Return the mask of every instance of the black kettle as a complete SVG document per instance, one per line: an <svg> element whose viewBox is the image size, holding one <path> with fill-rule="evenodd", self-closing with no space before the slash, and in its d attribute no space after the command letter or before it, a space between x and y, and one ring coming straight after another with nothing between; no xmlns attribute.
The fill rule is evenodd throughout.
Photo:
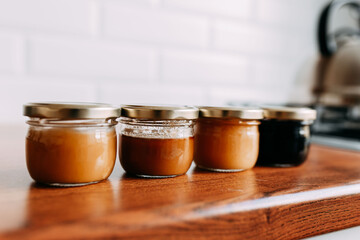
<svg viewBox="0 0 360 240"><path fill-rule="evenodd" d="M360 2L356 1L342 0L337 0L329 3L323 10L320 16L318 25L317 38L318 46L320 54L320 58L318 62L316 74L316 81L314 89L315 103L327 106L352 106L360 105ZM330 21L339 10L344 7L349 7L357 14L357 29L343 27L330 34L329 29Z"/></svg>

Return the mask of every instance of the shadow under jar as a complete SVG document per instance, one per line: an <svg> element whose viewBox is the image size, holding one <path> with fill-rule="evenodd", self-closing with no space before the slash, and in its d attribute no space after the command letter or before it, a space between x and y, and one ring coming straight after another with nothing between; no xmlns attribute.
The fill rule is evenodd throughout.
<svg viewBox="0 0 360 240"><path fill-rule="evenodd" d="M274 107L264 108L264 116L265 118L260 126L260 150L257 165L280 167L288 167L297 166L303 163L307 157L310 145L310 126L316 118L316 111L312 109L306 108Z"/></svg>
<svg viewBox="0 0 360 240"><path fill-rule="evenodd" d="M196 126L195 137L195 155L194 160L197 166L206 170L222 172L232 172L241 171L252 168L255 164L258 156L259 148L259 136L258 125L263 117L263 113L262 109L252 108L226 107L199 107L199 118Z"/></svg>
<svg viewBox="0 0 360 240"><path fill-rule="evenodd" d="M26 157L27 167L30 175L36 182L53 186L78 186L97 182L107 179L113 170L116 158L117 144L117 138L115 126L118 123L114 120L120 116L120 109L114 106L103 104L73 103L29 103L24 106L24 115L30 117L28 130L26 138Z"/></svg>
<svg viewBox="0 0 360 240"><path fill-rule="evenodd" d="M127 105L122 107L120 124L119 147L119 157L122 166L127 173L140 177L151 178L158 178L173 177L185 174L190 167L193 159L194 144L193 137L194 131L193 127L198 115L198 109L193 107L152 106Z"/></svg>

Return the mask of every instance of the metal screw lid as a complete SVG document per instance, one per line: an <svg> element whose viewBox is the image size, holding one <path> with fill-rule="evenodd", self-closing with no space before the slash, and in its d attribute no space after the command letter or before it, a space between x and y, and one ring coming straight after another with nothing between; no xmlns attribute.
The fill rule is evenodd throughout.
<svg viewBox="0 0 360 240"><path fill-rule="evenodd" d="M199 107L199 117L202 118L232 118L247 119L252 120L263 119L263 110L258 108L244 107L218 107L202 106L204 107Z"/></svg>
<svg viewBox="0 0 360 240"><path fill-rule="evenodd" d="M81 103L59 102L42 102L38 103L28 103L23 106L23 116L42 118L63 119L85 119L118 118L120 115L120 107L112 105L100 103Z"/></svg>
<svg viewBox="0 0 360 240"><path fill-rule="evenodd" d="M176 106L144 105L123 105L121 108L121 116L124 117L142 119L168 120L173 119L197 119L199 111L198 108L189 106Z"/></svg>
<svg viewBox="0 0 360 240"><path fill-rule="evenodd" d="M289 107L263 107L264 111L264 117L268 119L290 120L315 120L316 118L316 110L311 109L309 108Z"/></svg>

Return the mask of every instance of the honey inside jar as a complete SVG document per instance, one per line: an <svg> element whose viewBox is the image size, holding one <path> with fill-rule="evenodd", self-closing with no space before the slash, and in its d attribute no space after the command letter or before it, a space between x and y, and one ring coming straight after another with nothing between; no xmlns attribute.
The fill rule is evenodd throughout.
<svg viewBox="0 0 360 240"><path fill-rule="evenodd" d="M132 105L122 106L121 113L119 141L119 156L121 164L126 172L139 177L154 178L174 177L186 173L190 167L193 160L194 148L194 126L195 120L198 116L198 109L193 107L156 106Z"/></svg>
<svg viewBox="0 0 360 240"><path fill-rule="evenodd" d="M259 151L259 133L258 129L259 121L240 121L236 119L228 120L224 120L214 119L210 120L200 119L196 128L195 139L196 139L195 162L199 167L211 170L239 170L250 169L255 165Z"/></svg>
<svg viewBox="0 0 360 240"><path fill-rule="evenodd" d="M131 173L129 174L156 176L174 176L184 174L189 168L193 159L193 150L194 144L193 137L174 139L162 139L140 138L120 135L120 147L119 154L121 163L126 172Z"/></svg>
<svg viewBox="0 0 360 240"><path fill-rule="evenodd" d="M32 178L36 181L49 184L53 183L72 184L95 182L108 178L112 171L115 163L116 155L117 140L115 128L94 130L66 128L56 128L44 129L37 127L30 127L26 140L26 157L28 170Z"/></svg>
<svg viewBox="0 0 360 240"><path fill-rule="evenodd" d="M289 167L298 166L302 164L306 161L311 143L310 138L311 133L310 126L316 118L316 110L308 108L287 107L279 106L264 107L264 119L260 127L260 144L259 155L257 165L262 166L285 167Z"/></svg>
<svg viewBox="0 0 360 240"><path fill-rule="evenodd" d="M117 137L115 127L117 123L115 120L120 114L120 110L118 107L106 104L86 103L61 103L52 102L48 103L31 103L24 105L24 115L30 117L28 130L26 138L26 161L28 170L30 175L36 182L53 186L65 186L63 187L75 186L98 182L107 179L113 170L116 158L117 144Z"/></svg>
<svg viewBox="0 0 360 240"><path fill-rule="evenodd" d="M259 133L258 126L260 123L259 119L262 119L262 110L258 109L253 109L229 107L200 107L200 116L197 123L195 133L195 155L194 160L197 166L206 170L226 172L240 171L252 168L256 163L259 152Z"/></svg>

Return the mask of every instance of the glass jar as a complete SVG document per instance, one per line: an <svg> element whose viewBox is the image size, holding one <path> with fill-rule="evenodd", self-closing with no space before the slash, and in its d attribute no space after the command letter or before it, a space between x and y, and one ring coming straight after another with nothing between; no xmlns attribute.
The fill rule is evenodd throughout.
<svg viewBox="0 0 360 240"><path fill-rule="evenodd" d="M195 121L198 116L198 109L193 107L152 106L127 105L122 107L121 113L119 142L119 157L122 166L127 173L140 177L156 178L173 177L185 174L190 167L193 159L193 153L194 143L193 138Z"/></svg>
<svg viewBox="0 0 360 240"><path fill-rule="evenodd" d="M98 182L107 179L113 170L116 158L117 139L115 125L118 123L114 120L120 115L120 109L114 106L102 104L60 103L29 103L24 106L24 115L30 117L28 122L29 126L26 138L26 157L27 167L31 177L37 182L54 186L75 186Z"/></svg>
<svg viewBox="0 0 360 240"><path fill-rule="evenodd" d="M225 107L200 107L199 118L196 126L195 135L195 155L194 160L198 167L211 171L228 172L233 172L240 171L252 168L255 164L258 156L259 148L259 134L258 127L263 116L263 112L261 109L253 108Z"/></svg>
<svg viewBox="0 0 360 240"><path fill-rule="evenodd" d="M257 165L281 167L286 167L297 166L303 163L307 157L310 145L310 126L316 118L316 111L312 109L306 108L274 107L264 108L264 116L265 118L260 126L260 150Z"/></svg>

